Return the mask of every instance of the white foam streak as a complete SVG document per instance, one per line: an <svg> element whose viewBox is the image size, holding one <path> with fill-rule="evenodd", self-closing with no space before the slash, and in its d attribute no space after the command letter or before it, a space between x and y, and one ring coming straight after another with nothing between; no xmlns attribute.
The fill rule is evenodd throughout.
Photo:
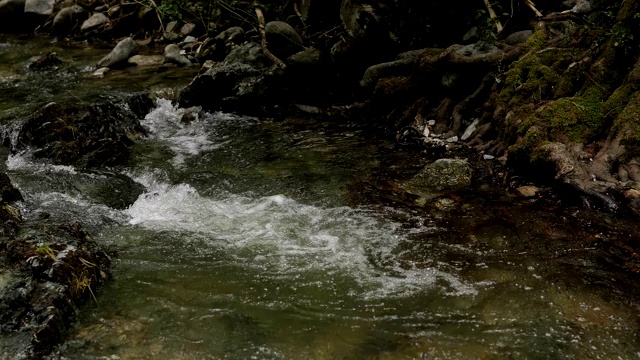
<svg viewBox="0 0 640 360"><path fill-rule="evenodd" d="M73 166L67 165L56 165L45 163L39 163L34 161L29 153L25 152L9 155L6 162L7 168L9 171L26 170L33 172L34 174L52 171L53 172L73 174L77 174L76 170Z"/></svg>
<svg viewBox="0 0 640 360"><path fill-rule="evenodd" d="M142 123L148 128L153 138L160 139L168 142L171 149L176 155L173 160L174 164L181 165L187 157L197 155L205 151L211 150L221 146L210 140L205 128L206 122L199 119L196 112L191 109L185 109L175 106L168 100L161 98L157 100L157 107L147 115ZM187 124L182 121L182 117L189 111L193 112L196 119Z"/></svg>
<svg viewBox="0 0 640 360"><path fill-rule="evenodd" d="M227 193L222 200L200 196L194 188L186 184L170 185L157 182L125 212L130 217L129 224L141 226L149 230L176 233L176 241L187 241L194 239L225 247L232 257L242 262L243 266L264 269L279 276L295 276L304 272L340 273L355 280L363 289L359 295L369 298L380 298L392 296L407 296L433 287L438 280L448 283L447 291L452 295L476 293L473 287L465 284L454 275L432 268L423 268L407 265L393 250L406 239L406 235L400 232L396 224L359 210L344 207L334 208L323 208L302 204L281 195L270 196L255 199Z"/></svg>

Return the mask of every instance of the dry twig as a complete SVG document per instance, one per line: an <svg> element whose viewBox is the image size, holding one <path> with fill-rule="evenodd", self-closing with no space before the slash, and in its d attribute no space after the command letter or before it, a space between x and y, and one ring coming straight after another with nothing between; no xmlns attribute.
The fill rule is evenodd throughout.
<svg viewBox="0 0 640 360"><path fill-rule="evenodd" d="M256 7L255 10L259 23L259 28L261 35L262 39L262 43L261 43L265 56L276 64L282 69L286 69L286 64L283 62L268 50L265 27L265 21L264 16L262 10L258 7Z"/></svg>

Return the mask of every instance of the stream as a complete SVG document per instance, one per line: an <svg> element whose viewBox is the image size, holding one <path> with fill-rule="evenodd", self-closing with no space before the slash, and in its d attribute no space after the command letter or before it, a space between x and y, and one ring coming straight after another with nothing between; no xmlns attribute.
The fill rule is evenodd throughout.
<svg viewBox="0 0 640 360"><path fill-rule="evenodd" d="M141 121L150 135L135 145L129 165L105 170L109 173L127 177L144 186L144 192L127 208L112 207L108 196L132 191L124 185L104 193L106 175L33 159L29 151L8 155L6 171L25 197L25 219L47 216L64 221L80 221L99 243L117 254L113 259L113 277L81 311L76 326L58 352L63 359L635 359L640 359L639 313L640 293L636 276L614 264L602 241L635 237L632 226L614 216L549 206L516 198L499 189L465 192L447 197L443 206L422 208L354 200L362 184L391 156L389 141L370 132L365 125L297 118L275 120L222 113L205 113L187 125L179 120L185 111L159 95L154 109ZM164 71L127 69L100 79L92 77L89 68L105 50L10 38L0 38L0 73L1 119L22 115L49 102L78 98L81 102L148 89L161 93L186 83L193 75L193 70L170 69ZM53 72L33 74L25 66L46 48L53 48L69 64ZM13 357L0 345L0 360Z"/></svg>

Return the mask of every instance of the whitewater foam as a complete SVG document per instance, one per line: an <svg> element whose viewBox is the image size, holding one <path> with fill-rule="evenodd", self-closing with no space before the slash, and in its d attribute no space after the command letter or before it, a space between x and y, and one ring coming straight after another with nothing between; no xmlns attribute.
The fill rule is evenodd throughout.
<svg viewBox="0 0 640 360"><path fill-rule="evenodd" d="M399 225L373 213L348 207L326 208L302 204L282 195L254 198L228 193L217 199L201 196L196 189L187 184L172 185L152 180L153 185L125 212L131 225L140 226L149 231L169 232L176 241L198 241L225 248L235 260L247 267L256 267L278 277L286 276L295 277L301 273L322 271L352 278L363 289L358 295L367 298L383 298L397 296L408 296L434 287L438 281L447 283L445 294L449 295L476 294L474 287L465 283L456 276L433 267L421 267L401 258L395 249L407 239L409 231L400 230Z"/></svg>

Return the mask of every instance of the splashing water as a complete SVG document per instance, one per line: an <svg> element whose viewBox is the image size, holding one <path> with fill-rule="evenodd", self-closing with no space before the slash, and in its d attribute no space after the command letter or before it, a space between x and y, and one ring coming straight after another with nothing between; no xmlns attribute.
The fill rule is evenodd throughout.
<svg viewBox="0 0 640 360"><path fill-rule="evenodd" d="M214 246L219 246L235 253L236 261L248 266L267 270L276 276L295 275L304 272L327 272L351 277L365 289L364 297L409 296L417 292L429 290L438 280L445 280L453 290L451 294L474 294L477 290L452 275L433 268L417 268L409 262L402 262L394 251L400 243L407 241L407 235L399 231L399 225L372 213L347 207L325 208L301 204L282 195L271 196L254 199L232 194L222 194L219 199L203 197L192 187L186 184L171 185L154 182L154 186L144 194L125 212L130 218L130 224L142 226L153 231L177 233L181 242L197 239Z"/></svg>

